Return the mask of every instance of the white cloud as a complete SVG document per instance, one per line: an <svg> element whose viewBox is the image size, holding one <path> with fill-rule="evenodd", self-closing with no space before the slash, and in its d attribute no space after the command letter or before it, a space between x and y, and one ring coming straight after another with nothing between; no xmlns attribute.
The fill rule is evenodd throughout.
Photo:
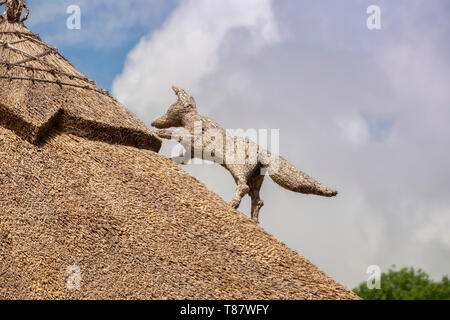
<svg viewBox="0 0 450 320"><path fill-rule="evenodd" d="M170 86L174 84L189 88L194 92L199 89L199 83L206 76L214 71L219 61L220 50L229 34L236 30L243 29L250 33L252 45L258 47L262 45L272 43L278 40L278 34L271 8L271 0L230 0L226 1L216 0L183 0L180 5L172 14L161 29L145 37L128 56L123 74L114 81L113 91L120 101L140 115L148 114L149 109L153 110L155 117L167 105L171 98Z"/></svg>
<svg viewBox="0 0 450 320"><path fill-rule="evenodd" d="M356 144L364 144L368 143L370 138L370 134L368 126L366 122L360 115L348 116L350 117L336 120L339 126L342 131L342 136L350 142Z"/></svg>
<svg viewBox="0 0 450 320"><path fill-rule="evenodd" d="M448 212L448 207L439 205L431 208L427 208L425 213L428 218L424 221L420 225L417 230L412 236L413 240L419 243L436 242L445 247L450 251L450 214L442 215L442 212Z"/></svg>

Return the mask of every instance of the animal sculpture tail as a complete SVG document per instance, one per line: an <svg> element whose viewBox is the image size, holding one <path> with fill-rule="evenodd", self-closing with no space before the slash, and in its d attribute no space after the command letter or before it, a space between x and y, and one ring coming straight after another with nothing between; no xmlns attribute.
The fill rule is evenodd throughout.
<svg viewBox="0 0 450 320"><path fill-rule="evenodd" d="M330 189L322 185L306 174L296 168L284 159L281 157L269 157L269 174L272 180L282 187L295 192L306 194L311 194L328 197L332 197L337 195L338 191Z"/></svg>

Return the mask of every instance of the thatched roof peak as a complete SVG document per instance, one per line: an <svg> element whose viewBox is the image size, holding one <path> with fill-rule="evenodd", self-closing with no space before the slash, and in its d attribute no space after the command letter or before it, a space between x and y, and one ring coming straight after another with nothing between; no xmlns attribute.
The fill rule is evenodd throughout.
<svg viewBox="0 0 450 320"><path fill-rule="evenodd" d="M35 144L45 141L48 133L55 127L61 131L92 139L117 144L129 145L150 150L159 151L162 141L155 135L138 119L118 103L107 91L97 87L95 83L77 70L57 49L45 43L38 35L31 32L18 20L13 18L9 13L4 13L8 18L3 18L0 24L0 125L12 130L22 138ZM7 10L12 8L7 1Z"/></svg>
<svg viewBox="0 0 450 320"><path fill-rule="evenodd" d="M29 14L29 10L26 4L21 0L2 0L1 2L0 0L0 5L5 5L6 7L5 13L2 15L0 19L14 23L18 22L22 23L27 19ZM25 15L22 19L22 14L25 9Z"/></svg>

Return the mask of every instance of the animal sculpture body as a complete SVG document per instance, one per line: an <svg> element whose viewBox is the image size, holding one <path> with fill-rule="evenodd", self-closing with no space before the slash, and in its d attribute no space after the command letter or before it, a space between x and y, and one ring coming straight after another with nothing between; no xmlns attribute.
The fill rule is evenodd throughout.
<svg viewBox="0 0 450 320"><path fill-rule="evenodd" d="M248 194L251 198L251 218L258 223L259 219L259 212L264 203L260 198L260 190L265 176L262 172L267 171L272 180L282 187L292 191L307 194L313 194L328 197L336 196L338 192L322 185L280 157L271 154L249 139L230 135L213 120L198 114L194 98L181 88L172 87L179 99L170 106L166 114L154 121L151 125L159 129L156 134L165 139L173 139L177 134L164 129L175 127L184 127L183 133L179 135L177 140L187 149L187 153L172 160L183 164L191 158L197 157L205 159L205 154L212 156L208 159L220 164L230 172L237 185L231 205L237 210L243 197ZM237 162L236 159L243 159Z"/></svg>

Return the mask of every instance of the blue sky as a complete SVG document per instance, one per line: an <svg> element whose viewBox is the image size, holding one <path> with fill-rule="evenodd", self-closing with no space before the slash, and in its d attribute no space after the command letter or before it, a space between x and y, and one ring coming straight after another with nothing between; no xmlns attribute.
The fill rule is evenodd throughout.
<svg viewBox="0 0 450 320"><path fill-rule="evenodd" d="M131 0L127 1L95 0L30 0L31 16L27 26L61 51L75 66L113 94L148 125L176 100L169 86L176 84L188 90L196 99L200 113L212 117L226 128L280 129L280 153L290 162L325 184L341 191L336 200L305 196L283 190L270 181L265 182L261 193L266 204L261 213L262 226L339 281L350 287L367 278L366 268L375 264L386 270L392 265L420 267L437 278L450 272L450 148L450 59L450 2L446 0L379 0L375 1L295 0ZM229 174L218 166L186 166L186 170L229 202L235 186ZM82 30L66 30L66 7L77 3L82 11ZM381 7L382 30L371 31L366 28L367 6L377 4ZM170 156L173 145L165 142L163 153ZM248 198L240 210L249 213Z"/></svg>
<svg viewBox="0 0 450 320"><path fill-rule="evenodd" d="M114 79L123 69L127 55L143 36L147 35L150 30L158 29L176 5L174 0L157 1L129 1L129 5L112 5L113 1L53 0L45 0L43 1L29 1L32 14L26 25L35 32L39 33L43 39L55 46L75 65L77 69L96 81L97 84L103 88L110 90ZM71 15L66 13L67 6L74 4L80 6L82 26L81 30L70 30L66 28L66 20ZM138 8L143 2L147 3L145 9L151 13L143 15L146 19L131 21L123 28L120 27L122 19L126 18L122 12L127 9L132 8L139 14ZM99 20L96 16L97 11L103 12ZM103 29L102 24L115 26Z"/></svg>

